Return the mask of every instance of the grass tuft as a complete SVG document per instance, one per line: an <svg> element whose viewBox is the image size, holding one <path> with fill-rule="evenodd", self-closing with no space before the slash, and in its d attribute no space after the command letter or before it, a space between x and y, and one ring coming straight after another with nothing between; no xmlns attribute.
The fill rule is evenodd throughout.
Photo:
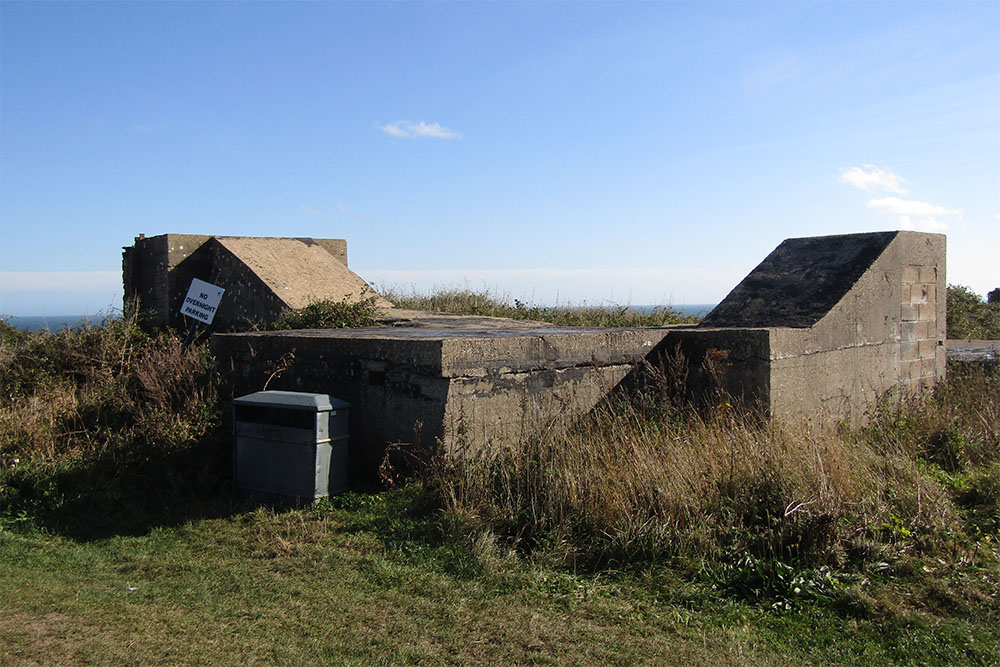
<svg viewBox="0 0 1000 667"><path fill-rule="evenodd" d="M539 306L491 293L488 289L478 291L467 289L454 289L440 290L428 295L401 292L392 289L382 290L387 299L400 308L464 315L498 317L547 322L563 326L618 327L650 327L699 322L699 318L685 315L667 306L657 306L647 313L625 305L603 306Z"/></svg>
<svg viewBox="0 0 1000 667"><path fill-rule="evenodd" d="M869 425L861 430L763 424L722 403L704 416L665 403L651 412L649 400L606 405L581 422L553 427L543 434L504 448L489 449L473 457L442 457L430 471L427 483L452 521L473 533L492 532L501 544L558 566L592 570L687 562L727 594L789 606L793 595L842 605L853 581L868 581L873 567L878 572L906 572L926 557L995 568L1000 442L995 416L1000 408L1000 379L993 368L958 370L935 393L882 403L873 410ZM969 571L957 566L955 579L946 580L960 592L969 584ZM666 377L649 385L670 386Z"/></svg>
<svg viewBox="0 0 1000 667"><path fill-rule="evenodd" d="M205 344L186 350L175 332L144 333L133 315L108 319L102 324L51 332L23 332L0 321L0 388L5 400L0 409L0 523L31 523L84 536L91 530L104 533L147 523L149 511L161 515L194 498L205 485L216 488L229 451L221 428L225 394L214 371L214 360ZM97 508L116 507L112 513Z"/></svg>

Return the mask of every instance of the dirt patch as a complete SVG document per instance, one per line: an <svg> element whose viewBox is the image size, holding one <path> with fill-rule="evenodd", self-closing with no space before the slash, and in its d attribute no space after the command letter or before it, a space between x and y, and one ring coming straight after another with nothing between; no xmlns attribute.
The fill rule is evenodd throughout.
<svg viewBox="0 0 1000 667"><path fill-rule="evenodd" d="M88 661L88 647L94 644L95 639L103 643L113 638L115 633L97 627L85 619L57 612L35 613L6 610L0 617L0 644L3 648L3 664L29 665L82 664Z"/></svg>

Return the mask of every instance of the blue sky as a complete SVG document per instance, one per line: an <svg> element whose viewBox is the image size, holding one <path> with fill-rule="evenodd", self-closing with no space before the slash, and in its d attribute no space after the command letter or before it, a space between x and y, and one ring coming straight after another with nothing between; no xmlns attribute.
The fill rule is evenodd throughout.
<svg viewBox="0 0 1000 667"><path fill-rule="evenodd" d="M948 280L984 292L1000 284L1000 2L419 3L35 3L1 2L0 14L0 314L91 314L121 303L120 253L140 232L347 238L351 267L372 283L424 291L436 286L484 287L534 303L716 303L781 240L788 237L894 229L944 232L948 235Z"/></svg>

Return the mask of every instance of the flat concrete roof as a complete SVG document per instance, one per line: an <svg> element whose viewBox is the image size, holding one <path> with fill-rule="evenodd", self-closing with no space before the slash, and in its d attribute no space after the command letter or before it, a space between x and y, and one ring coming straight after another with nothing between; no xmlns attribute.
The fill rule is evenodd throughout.
<svg viewBox="0 0 1000 667"><path fill-rule="evenodd" d="M566 368L597 363L601 365L630 363L638 356L644 356L672 330L693 330L691 325L639 328L558 327L546 323L487 317L473 317L408 311L407 326L385 326L365 328L313 329L232 333L214 335L222 342L244 340L258 342L268 339L311 346L322 345L329 355L383 360L390 363L416 365L429 372L446 376L474 375L498 371L526 371L541 368Z"/></svg>
<svg viewBox="0 0 1000 667"><path fill-rule="evenodd" d="M218 335L266 335L272 337L293 337L342 339L423 340L473 339L480 338L524 338L560 334L579 335L612 331L624 331L628 329L559 327L503 328L468 327L387 327L328 329L307 329L258 332L249 332Z"/></svg>

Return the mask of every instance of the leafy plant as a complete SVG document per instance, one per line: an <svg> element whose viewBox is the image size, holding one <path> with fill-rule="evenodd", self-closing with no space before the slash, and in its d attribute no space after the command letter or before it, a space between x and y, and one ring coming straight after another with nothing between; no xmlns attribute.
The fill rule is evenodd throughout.
<svg viewBox="0 0 1000 667"><path fill-rule="evenodd" d="M265 328L276 330L307 329L355 328L376 326L378 319L378 309L375 295L356 300L345 296L340 302L327 299L318 300L301 308L288 310Z"/></svg>
<svg viewBox="0 0 1000 667"><path fill-rule="evenodd" d="M1000 339L1000 303L988 303L969 288L961 285L949 285L947 289L947 337L953 339L978 339L991 340Z"/></svg>

